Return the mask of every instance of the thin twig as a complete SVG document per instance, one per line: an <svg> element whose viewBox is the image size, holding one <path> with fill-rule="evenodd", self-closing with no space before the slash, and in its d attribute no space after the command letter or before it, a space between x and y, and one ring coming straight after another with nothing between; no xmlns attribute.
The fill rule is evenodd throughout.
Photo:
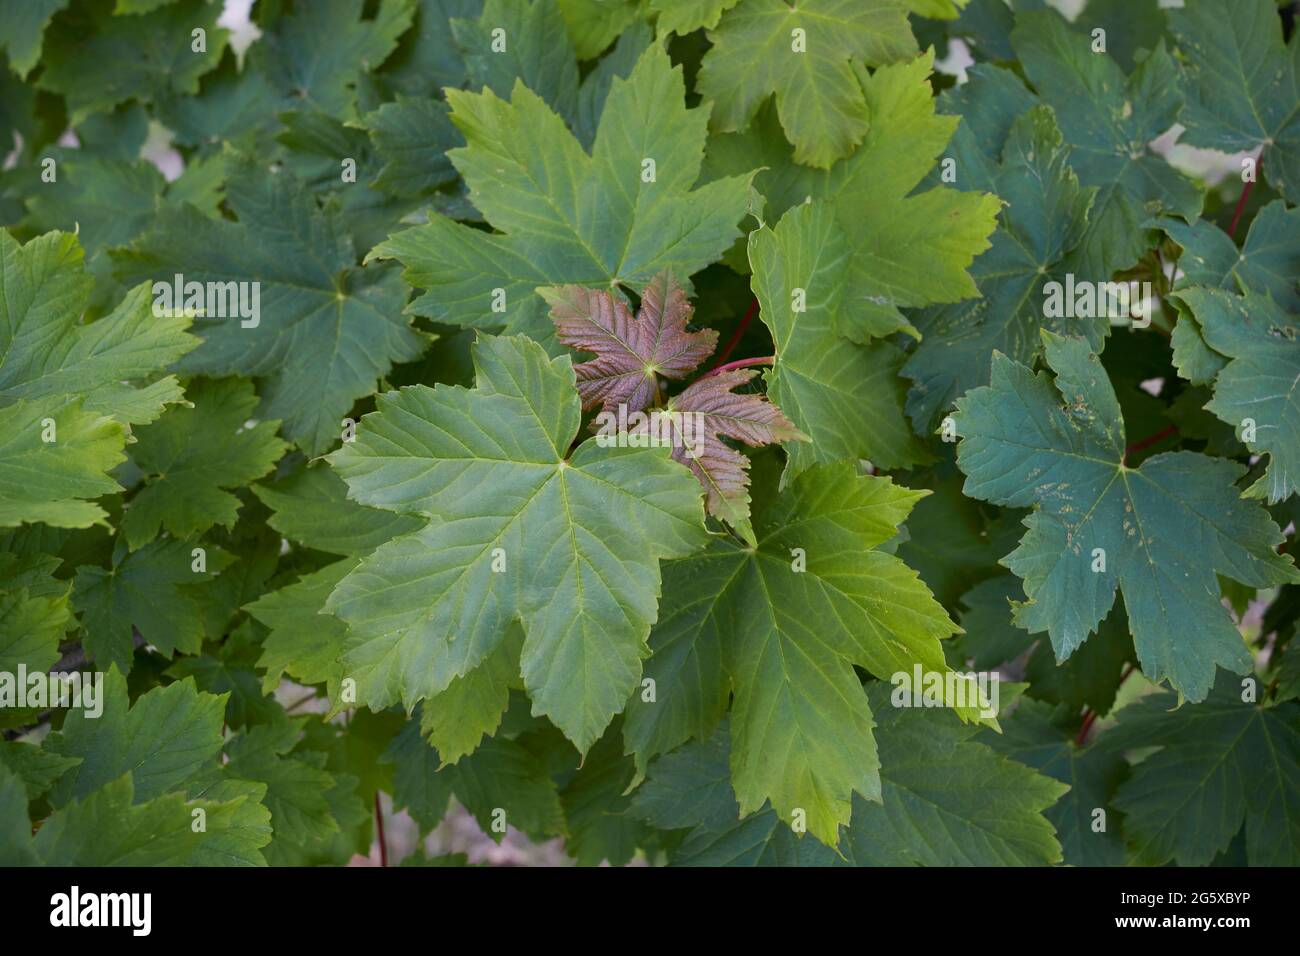
<svg viewBox="0 0 1300 956"><path fill-rule="evenodd" d="M1154 445L1178 432L1177 426L1171 424L1160 431L1126 447L1122 461L1122 465L1127 465L1130 455L1134 454Z"/></svg>
<svg viewBox="0 0 1300 956"><path fill-rule="evenodd" d="M756 297L751 300L750 305L720 354L710 372L715 371L724 364L729 356L741 340L750 323L759 310L759 303Z"/></svg>
<svg viewBox="0 0 1300 956"><path fill-rule="evenodd" d="M1255 183L1262 173L1262 165L1263 155L1262 151L1256 162L1254 178L1245 183L1235 208L1228 232L1230 238L1234 237L1246 205L1247 200Z"/></svg>
<svg viewBox="0 0 1300 956"><path fill-rule="evenodd" d="M1087 736L1099 714L1091 708L1085 708L1083 722L1074 742L1076 746L1080 747L1084 746ZM1122 686L1135 669L1134 665L1129 664L1121 676L1118 686Z"/></svg>
<svg viewBox="0 0 1300 956"><path fill-rule="evenodd" d="M381 867L388 867L388 857L383 817L379 792L377 789L374 796L374 808L377 832L377 838L379 846Z"/></svg>

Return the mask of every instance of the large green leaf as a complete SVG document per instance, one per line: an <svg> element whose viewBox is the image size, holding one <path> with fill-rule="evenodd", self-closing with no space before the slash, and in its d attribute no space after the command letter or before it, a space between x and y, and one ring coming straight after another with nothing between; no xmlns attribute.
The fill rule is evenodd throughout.
<svg viewBox="0 0 1300 956"><path fill-rule="evenodd" d="M287 172L272 173L251 159L231 159L229 201L239 222L211 219L190 206L165 210L153 227L128 250L112 253L118 275L171 283L178 273L186 283L245 283L242 302L251 307L256 283L259 316L201 316L194 325L205 341L185 362L185 369L207 375L243 375L261 378L264 417L282 420L284 433L311 454L323 452L340 439L343 420L356 400L370 393L395 361L414 360L428 343L399 313L405 292L394 271L380 268L360 269L341 216L320 210L307 190Z"/></svg>
<svg viewBox="0 0 1300 956"><path fill-rule="evenodd" d="M814 170L794 163L769 111L762 111L748 132L716 136L710 141L705 175L709 177L765 166L754 182L767 201L765 217L769 225L793 207L810 199L829 202L847 243L843 307L835 322L842 335L859 342L911 327L899 309L959 301L979 295L968 269L977 255L988 247L1000 204L995 196L973 192L960 192L942 185L918 190L953 137L958 118L937 114L929 80L934 54L927 53L908 62L882 67L869 75L864 68L855 68L870 115L870 127L859 149L827 170Z"/></svg>
<svg viewBox="0 0 1300 956"><path fill-rule="evenodd" d="M817 202L792 208L775 228L761 228L750 234L748 249L753 272L753 288L760 305L760 315L771 332L776 351L774 368L767 376L768 396L811 441L788 441L787 477L818 463L864 457L883 468L896 468L926 460L926 451L912 431L903 409L904 385L898 375L903 359L901 351L888 342L860 344L841 337L838 324L852 308L843 295L849 264L849 245L828 204Z"/></svg>
<svg viewBox="0 0 1300 956"><path fill-rule="evenodd" d="M848 823L852 793L879 801L880 787L872 714L854 664L886 679L903 670L947 671L940 642L956 628L911 569L878 547L893 535L921 493L896 486L890 480L856 475L849 464L813 467L796 478L784 494L754 515L756 550L724 538L690 558L665 565L665 594L671 596L651 637L652 657L646 673L656 681L654 700L634 696L627 718L626 740L640 764L690 738L706 735L717 724L733 692L731 766L742 812L756 811L768 800L788 824L796 808L806 812L808 831L834 846L839 827Z"/></svg>
<svg viewBox="0 0 1300 956"><path fill-rule="evenodd" d="M354 499L366 505L433 518L426 527L380 546L340 583L326 607L350 625L344 667L357 682L359 700L378 708L400 701L408 707L437 693L484 661L506 637L511 621L521 620L526 634L520 667L536 713L547 715L585 752L636 686L659 596L658 559L683 555L703 541L700 487L688 470L669 459L667 448L601 448L593 438L568 454L579 428L580 404L569 358L550 359L538 344L521 338L483 338L475 346L476 388L415 386L380 397L376 413L363 419L356 439L330 457Z"/></svg>
<svg viewBox="0 0 1300 956"><path fill-rule="evenodd" d="M1243 673L1251 666L1245 644L1220 603L1216 572L1257 588L1300 579L1292 560L1272 550L1283 538L1265 511L1241 499L1234 483L1245 470L1234 463L1189 452L1156 455L1134 469L1125 464L1125 426L1114 391L1101 364L1085 342L1043 332L1047 362L1057 375L1038 374L998 353L994 355L990 385L973 390L957 401L958 464L967 475L965 494L1007 507L1034 507L1019 547L1002 562L1023 579L1028 601L1016 608L1016 622L1032 633L1048 631L1059 660L1069 657L1105 617L1121 588L1143 672L1152 681L1165 680L1191 700L1204 700L1214 682L1216 666Z"/></svg>
<svg viewBox="0 0 1300 956"><path fill-rule="evenodd" d="M711 47L703 59L698 82L700 94L715 102L714 125L724 132L745 128L763 100L774 92L781 124L795 148L795 161L825 168L850 154L863 139L871 123L871 114L853 70L854 61L876 66L915 56L916 48L902 0L807 0L793 5L780 0L747 0L723 14L718 25L709 32Z"/></svg>
<svg viewBox="0 0 1300 956"><path fill-rule="evenodd" d="M1265 177L1290 203L1300 202L1300 72L1297 68L1300 44L1293 36L1289 48L1283 42L1283 26L1274 0L1197 0L1169 13L1173 32L1186 59L1187 102L1178 119L1188 128L1183 138L1190 144L1233 153L1263 147L1262 166Z"/></svg>
<svg viewBox="0 0 1300 956"><path fill-rule="evenodd" d="M1245 682L1223 674L1212 695L1204 703L1178 707L1170 694L1153 695L1120 711L1120 727L1103 740L1106 748L1161 748L1138 764L1116 795L1115 806L1125 814L1125 830L1134 863L1160 866L1172 860L1183 866L1205 865L1226 848L1244 824L1247 856L1252 866L1295 866L1300 860L1300 706L1293 702L1265 707L1245 695Z"/></svg>
<svg viewBox="0 0 1300 956"><path fill-rule="evenodd" d="M418 314L468 327L525 331L544 341L551 336L546 304L534 291L542 286L572 284L639 290L656 274L668 269L683 280L717 259L740 234L738 225L749 207L748 176L741 175L696 188L708 110L686 110L682 74L657 45L645 51L629 78L612 80L591 154L587 153L543 99L518 81L508 102L490 90L479 93L448 90L452 118L469 145L449 154L469 188L472 201L497 232L483 232L434 214L427 223L397 234L371 252L370 258L396 258L405 265L404 279L424 291L409 308Z"/></svg>
<svg viewBox="0 0 1300 956"><path fill-rule="evenodd" d="M1083 238L1096 190L1081 188L1050 107L1038 105L1021 114L1012 124L991 186L1007 205L990 250L977 260L972 270L984 297L930 310L917 322L923 339L902 371L914 383L908 398L908 410L921 430L931 431L955 398L973 387L987 383L989 356L996 350L1027 363L1041 351L1039 328L1083 334L1098 349L1109 329L1107 319L1050 318L1044 313L1045 287L1051 281L1063 286L1067 279L1063 261ZM971 83L966 96L997 95L998 82L981 73Z"/></svg>

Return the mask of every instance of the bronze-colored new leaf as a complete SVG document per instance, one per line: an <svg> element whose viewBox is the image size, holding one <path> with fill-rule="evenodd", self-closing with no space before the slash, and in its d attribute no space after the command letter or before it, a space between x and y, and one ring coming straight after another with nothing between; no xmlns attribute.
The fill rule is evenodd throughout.
<svg viewBox="0 0 1300 956"><path fill-rule="evenodd" d="M748 458L724 443L719 436L725 436L755 447L788 440L808 440L779 408L760 394L735 394L733 389L751 380L755 371L737 368L700 379L670 401L668 410L681 414L670 419L684 434L685 440L673 442L672 457L691 469L706 489L708 512L733 523L743 522L748 516ZM697 420L686 416L698 415Z"/></svg>
<svg viewBox="0 0 1300 956"><path fill-rule="evenodd" d="M625 404L628 413L647 409L655 400L658 374L671 379L682 379L712 353L717 343L717 332L710 329L691 333L685 329L693 311L683 290L668 271L655 276L642 292L640 308L634 317L626 303L609 291L571 285L539 290L551 306L551 313L560 342L572 348L595 353L597 357L574 367L584 411L601 404L610 412Z"/></svg>

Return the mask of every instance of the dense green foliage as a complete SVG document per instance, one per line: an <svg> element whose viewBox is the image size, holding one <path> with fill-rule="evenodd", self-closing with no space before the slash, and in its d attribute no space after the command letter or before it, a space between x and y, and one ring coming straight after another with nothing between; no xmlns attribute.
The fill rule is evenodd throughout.
<svg viewBox="0 0 1300 956"><path fill-rule="evenodd" d="M1300 573L1292 556L1300 510L1300 57L1292 4L1263 0L1089 0L1072 20L1037 0L258 0L237 44L208 0L0 0L0 499L0 864L340 865L371 850L384 817L404 810L427 835L460 803L490 837L558 838L576 862L784 865L1300 865ZM47 672L79 672L99 693L62 707L45 692ZM940 700L898 688L917 674L950 688ZM464 863L415 851L404 863Z"/></svg>

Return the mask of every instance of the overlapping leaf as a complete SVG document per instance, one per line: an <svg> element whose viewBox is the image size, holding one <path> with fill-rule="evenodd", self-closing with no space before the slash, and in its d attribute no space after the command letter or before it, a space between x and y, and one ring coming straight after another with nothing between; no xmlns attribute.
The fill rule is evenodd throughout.
<svg viewBox="0 0 1300 956"><path fill-rule="evenodd" d="M1292 561L1273 552L1282 535L1262 508L1240 499L1234 483L1244 472L1236 463L1187 452L1156 455L1134 469L1125 464L1125 428L1115 394L1103 368L1084 342L1043 332L1046 358L1056 377L1035 373L1002 355L994 355L990 385L975 389L957 402L958 464L967 476L965 494L1001 505L1034 508L1019 547L1002 561L1023 580L1028 601L1016 609L1016 622L1032 633L1048 631L1059 660L1067 658L1094 631L1122 589L1142 672L1153 681L1166 680L1189 700L1204 700L1214 683L1216 667L1244 673L1251 663L1246 648L1220 603L1217 573L1259 588L1300 578Z"/></svg>
<svg viewBox="0 0 1300 956"><path fill-rule="evenodd" d="M748 176L736 176L696 188L708 109L686 110L682 75L659 47L645 52L628 78L612 80L590 155L538 95L517 82L508 102L490 90L478 93L447 91L453 119L469 144L448 154L466 182L475 205L498 232L475 230L435 214L428 223L397 234L371 252L370 258L396 258L406 266L404 278L423 292L409 309L444 322L479 328L525 331L544 340L549 337L545 303L535 290L543 286L575 284L614 289L624 285L640 292L654 275L669 269L683 281L722 254L740 234L738 226L749 206Z"/></svg>
<svg viewBox="0 0 1300 956"><path fill-rule="evenodd" d="M481 339L475 346L476 388L414 387L381 397L377 412L362 421L356 441L330 457L354 499L369 506L434 518L426 527L382 545L341 582L326 606L350 626L344 665L357 682L359 699L376 708L400 701L408 706L437 693L484 661L506 637L511 621L522 620L525 635L520 668L536 712L545 714L584 751L597 739L639 679L647 634L656 614L659 595L658 559L685 554L702 541L702 516L698 484L663 448L602 448L592 439L567 454L579 428L580 402L568 358L549 360L539 345L520 338Z"/></svg>

